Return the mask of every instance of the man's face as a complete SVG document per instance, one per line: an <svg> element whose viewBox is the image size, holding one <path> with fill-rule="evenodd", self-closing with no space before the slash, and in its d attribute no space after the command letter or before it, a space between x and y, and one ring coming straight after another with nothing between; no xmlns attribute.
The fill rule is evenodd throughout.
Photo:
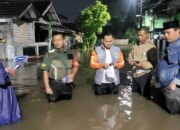
<svg viewBox="0 0 180 130"><path fill-rule="evenodd" d="M139 42L142 43L144 43L149 37L148 33L143 30L139 30L141 31L138 31L137 37Z"/></svg>
<svg viewBox="0 0 180 130"><path fill-rule="evenodd" d="M53 36L53 39L52 40L55 48L59 49L63 47L64 47L64 42L65 44L64 37L60 34L58 35Z"/></svg>
<svg viewBox="0 0 180 130"><path fill-rule="evenodd" d="M103 44L105 48L110 49L113 43L114 39L112 35L108 35L104 36L104 38L102 40Z"/></svg>
<svg viewBox="0 0 180 130"><path fill-rule="evenodd" d="M164 31L164 35L167 42L172 42L177 40L180 35L178 34L180 34L180 30L179 29L175 29L171 28L172 29L167 29Z"/></svg>

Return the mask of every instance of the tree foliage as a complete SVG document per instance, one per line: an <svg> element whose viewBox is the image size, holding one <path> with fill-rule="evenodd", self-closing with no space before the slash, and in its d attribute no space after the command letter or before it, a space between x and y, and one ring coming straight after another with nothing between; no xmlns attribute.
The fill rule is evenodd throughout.
<svg viewBox="0 0 180 130"><path fill-rule="evenodd" d="M136 38L137 40L136 33L136 29L132 28L127 28L125 32L124 37L128 39L130 44L133 45L136 43Z"/></svg>
<svg viewBox="0 0 180 130"><path fill-rule="evenodd" d="M98 0L97 0L95 4L95 5L90 6L81 11L79 16L77 17L76 21L77 27L80 29L78 30L84 33L83 40L84 41L83 46L86 47L93 47L95 45L97 38L97 34L101 33L103 29L103 28L108 22L111 18L106 5L102 4L102 2Z"/></svg>

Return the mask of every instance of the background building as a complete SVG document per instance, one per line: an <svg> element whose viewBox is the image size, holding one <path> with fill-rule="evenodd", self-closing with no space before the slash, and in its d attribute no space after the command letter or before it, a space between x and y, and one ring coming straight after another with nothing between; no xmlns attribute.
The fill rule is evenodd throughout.
<svg viewBox="0 0 180 130"><path fill-rule="evenodd" d="M0 58L7 59L14 59L16 55L17 56L25 55L32 56L36 56L43 55L49 47L50 49L51 47L50 45L51 41L51 35L53 31L56 31L66 33L72 33L72 30L62 25L61 19L63 20L65 17L62 16L57 13L52 0L1 0L0 3L0 38L5 40L5 42L0 42L0 54L1 52Z"/></svg>

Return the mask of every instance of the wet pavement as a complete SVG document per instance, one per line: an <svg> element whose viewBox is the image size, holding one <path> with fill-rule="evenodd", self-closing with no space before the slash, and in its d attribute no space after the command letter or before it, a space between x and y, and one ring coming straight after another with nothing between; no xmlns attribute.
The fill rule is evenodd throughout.
<svg viewBox="0 0 180 130"><path fill-rule="evenodd" d="M89 62L88 53L81 53L81 57L87 57L85 58L81 58L81 67L75 81L77 87L75 88L72 100L60 101L54 104L49 104L46 99L44 93L42 79L39 75L38 69L40 65L40 62L30 62L26 63L18 70L17 77L12 80L15 87L14 88L17 94L19 101L22 113L22 120L18 123L9 126L1 127L0 126L0 130L180 130L180 124L179 126L180 116L178 115L171 115L168 113L157 104L142 97L136 93L133 93L131 89L131 78L130 73L128 67L127 67L121 71L121 83L122 83L119 94L115 95L95 96L92 89L94 71L92 71L87 63Z"/></svg>

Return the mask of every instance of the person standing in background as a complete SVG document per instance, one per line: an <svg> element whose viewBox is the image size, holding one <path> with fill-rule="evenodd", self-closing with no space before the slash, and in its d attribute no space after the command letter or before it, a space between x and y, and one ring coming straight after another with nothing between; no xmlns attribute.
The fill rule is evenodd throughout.
<svg viewBox="0 0 180 130"><path fill-rule="evenodd" d="M165 104L167 108L170 113L175 114L180 112L180 36L179 21L177 20L173 21L171 21L163 23L164 33L165 39L168 43L169 46L166 49L163 53L162 58L159 63L157 69L157 77L161 87L162 87L163 94L165 98Z"/></svg>
<svg viewBox="0 0 180 130"><path fill-rule="evenodd" d="M16 73L15 69L8 67L5 68L2 62L0 60L0 126L8 125L19 121L21 120L21 115L19 106L15 93L13 89L13 87L11 83L10 78L8 74L9 74L15 77Z"/></svg>
<svg viewBox="0 0 180 130"><path fill-rule="evenodd" d="M73 82L76 74L77 73L79 64L78 63L77 58L67 51L64 45L65 45L65 42L64 35L60 33L54 33L53 36L52 40L54 47L54 49L48 51L45 56L42 63L41 68L42 71L43 69L43 78L45 87L45 91L47 95L49 102L55 102L61 99L71 99L72 97L73 90L74 84Z"/></svg>
<svg viewBox="0 0 180 130"><path fill-rule="evenodd" d="M151 97L150 83L152 75L151 74L152 70L156 67L157 61L157 50L155 46L149 39L149 30L147 27L143 27L139 29L137 35L138 41L137 45L134 46L129 54L128 61L131 66L132 64L133 70L133 91L137 91L138 92L143 96L147 97L149 100Z"/></svg>

